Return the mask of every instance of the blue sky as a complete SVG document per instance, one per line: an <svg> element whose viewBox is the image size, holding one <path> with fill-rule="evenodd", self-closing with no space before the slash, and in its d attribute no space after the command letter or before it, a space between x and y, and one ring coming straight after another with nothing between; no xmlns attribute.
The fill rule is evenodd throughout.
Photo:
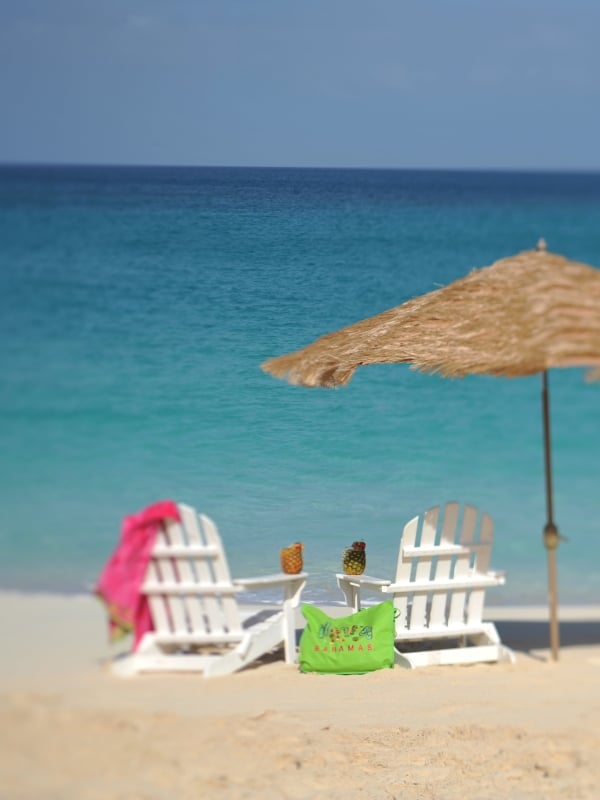
<svg viewBox="0 0 600 800"><path fill-rule="evenodd" d="M0 162L31 162L140 164L583 169L600 169L600 2L594 0L241 0L0 0Z"/></svg>

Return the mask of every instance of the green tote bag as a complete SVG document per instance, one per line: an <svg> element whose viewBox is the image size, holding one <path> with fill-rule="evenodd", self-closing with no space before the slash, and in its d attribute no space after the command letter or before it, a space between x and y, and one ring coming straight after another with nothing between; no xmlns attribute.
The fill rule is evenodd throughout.
<svg viewBox="0 0 600 800"><path fill-rule="evenodd" d="M343 674L360 674L384 668L394 668L394 609L392 601L386 601L345 617L330 617L317 607L307 604L302 604L301 611L307 623L301 635L299 650L299 667L302 672L309 672Z"/></svg>

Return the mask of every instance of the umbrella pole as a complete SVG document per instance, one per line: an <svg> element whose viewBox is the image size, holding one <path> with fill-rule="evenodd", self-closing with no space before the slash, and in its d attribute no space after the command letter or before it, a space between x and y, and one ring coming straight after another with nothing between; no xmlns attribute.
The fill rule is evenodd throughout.
<svg viewBox="0 0 600 800"><path fill-rule="evenodd" d="M548 566L549 607L550 611L550 642L552 659L556 661L559 656L559 633L557 583L557 565L556 552L560 538L558 530L554 524L551 453L550 426L550 417L547 369L542 372L542 395L545 467L546 493L547 519L543 536L544 544L547 550Z"/></svg>

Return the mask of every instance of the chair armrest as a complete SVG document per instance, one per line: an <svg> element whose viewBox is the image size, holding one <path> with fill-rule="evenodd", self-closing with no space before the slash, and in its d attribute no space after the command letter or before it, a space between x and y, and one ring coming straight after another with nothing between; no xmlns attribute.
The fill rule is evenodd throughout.
<svg viewBox="0 0 600 800"><path fill-rule="evenodd" d="M246 578L239 578L232 580L236 589L243 591L250 589L271 588L277 586L285 586L300 581L306 581L308 574L304 572L294 574L279 573L265 576Z"/></svg>
<svg viewBox="0 0 600 800"><path fill-rule="evenodd" d="M283 601L284 607L294 608L298 606L300 602L300 598L306 584L308 573L303 572L295 574L280 573L269 575L250 578L242 578L234 580L233 584L235 591L242 592L251 589L264 589L277 587L281 587L283 594Z"/></svg>
<svg viewBox="0 0 600 800"><path fill-rule="evenodd" d="M390 580L382 579L365 575L349 575L342 573L337 573L336 577L339 585L342 582L362 587L369 587L378 590L385 586L389 586L392 582Z"/></svg>
<svg viewBox="0 0 600 800"><path fill-rule="evenodd" d="M490 570L487 574L492 578L496 580L498 585L504 585L506 581L506 571L498 570Z"/></svg>

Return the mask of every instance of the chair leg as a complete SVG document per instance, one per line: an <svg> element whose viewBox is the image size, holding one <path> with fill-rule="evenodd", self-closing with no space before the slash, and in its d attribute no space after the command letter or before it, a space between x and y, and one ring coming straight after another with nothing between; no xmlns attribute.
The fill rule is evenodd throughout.
<svg viewBox="0 0 600 800"><path fill-rule="evenodd" d="M360 595L359 587L344 579L338 578L338 585L345 597L346 605L352 608L355 613L361 610Z"/></svg>

